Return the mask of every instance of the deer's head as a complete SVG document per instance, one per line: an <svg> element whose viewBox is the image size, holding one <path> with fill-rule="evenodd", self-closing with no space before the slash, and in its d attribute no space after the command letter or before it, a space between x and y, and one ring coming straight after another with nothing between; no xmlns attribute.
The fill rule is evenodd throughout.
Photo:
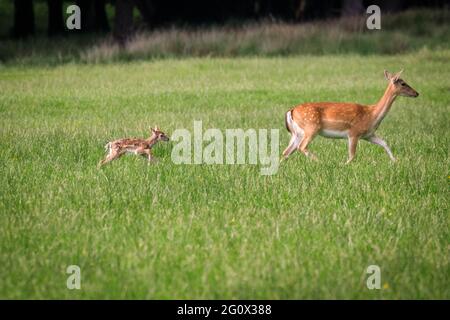
<svg viewBox="0 0 450 320"><path fill-rule="evenodd" d="M398 95L408 97L415 97L420 96L418 95L420 94L407 84L404 80L400 78L400 76L403 71L403 70L395 74L391 74L391 73L385 70L384 73L385 77L390 83L390 85L394 91L395 94Z"/></svg>
<svg viewBox="0 0 450 320"><path fill-rule="evenodd" d="M154 127L156 128L151 128L152 135L155 136L157 141L169 141L169 137L156 126Z"/></svg>

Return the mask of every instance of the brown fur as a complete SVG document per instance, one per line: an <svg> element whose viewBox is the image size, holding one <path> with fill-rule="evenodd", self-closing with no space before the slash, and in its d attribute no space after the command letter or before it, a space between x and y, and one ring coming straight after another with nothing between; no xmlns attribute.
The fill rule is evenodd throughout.
<svg viewBox="0 0 450 320"><path fill-rule="evenodd" d="M151 151L152 147L159 141L168 141L169 139L165 134L156 127L155 129L151 129L152 135L148 139L130 138L119 139L114 141L110 142L105 146L108 152L108 154L104 159L99 162L98 167L100 167L105 164L119 158L123 155L127 153L132 153L143 156L147 158L149 162L153 160L153 157Z"/></svg>
<svg viewBox="0 0 450 320"><path fill-rule="evenodd" d="M396 97L400 95L410 97L417 97L418 93L399 77L401 72L393 75L385 71L386 78L389 82L387 89L379 102L373 105L364 105L353 103L341 103L325 102L305 103L291 109L286 116L286 125L292 136L289 146L284 150L283 155L285 160L296 148L307 156L315 159L315 156L310 153L307 148L309 144L317 134L327 137L332 137L347 138L349 142L349 154L348 163L354 158L356 151L356 147L359 139L363 139L383 147L389 155L392 160L395 160L387 144L380 138L375 135L376 130L390 109ZM301 130L290 127L288 123L289 112L293 121Z"/></svg>

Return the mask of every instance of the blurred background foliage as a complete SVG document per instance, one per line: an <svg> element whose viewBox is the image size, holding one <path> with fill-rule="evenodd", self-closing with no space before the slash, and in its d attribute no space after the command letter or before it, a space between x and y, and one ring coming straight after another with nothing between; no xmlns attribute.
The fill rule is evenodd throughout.
<svg viewBox="0 0 450 320"><path fill-rule="evenodd" d="M335 1L309 0L245 0L239 1L199 0L186 1L174 0L91 0L66 1L58 0L0 0L0 63L49 64L72 62L102 62L171 57L196 56L240 56L257 55L272 56L306 54L334 54L347 53L370 54L393 54L421 50L447 49L449 45L449 8L445 1L406 1L402 0L384 1L344 0ZM382 30L368 30L366 26L366 6L377 3L381 9ZM66 7L75 3L81 8L81 30L67 30L66 25Z"/></svg>

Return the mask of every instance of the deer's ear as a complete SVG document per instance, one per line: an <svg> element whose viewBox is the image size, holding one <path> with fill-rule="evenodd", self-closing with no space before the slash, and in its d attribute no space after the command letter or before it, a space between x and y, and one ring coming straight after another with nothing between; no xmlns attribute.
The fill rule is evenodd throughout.
<svg viewBox="0 0 450 320"><path fill-rule="evenodd" d="M403 71L403 69L397 73L393 76L393 80L396 81L398 80Z"/></svg>
<svg viewBox="0 0 450 320"><path fill-rule="evenodd" d="M155 129L151 128L150 129L152 130L150 131L154 133L155 131Z"/></svg>
<svg viewBox="0 0 450 320"><path fill-rule="evenodd" d="M386 80L390 80L392 78L392 74L386 70L384 70L384 75Z"/></svg>

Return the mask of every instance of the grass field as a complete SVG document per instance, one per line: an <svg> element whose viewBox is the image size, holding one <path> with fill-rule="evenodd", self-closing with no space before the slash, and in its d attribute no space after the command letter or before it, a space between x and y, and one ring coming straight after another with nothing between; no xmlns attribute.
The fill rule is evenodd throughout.
<svg viewBox="0 0 450 320"><path fill-rule="evenodd" d="M279 299L324 298L403 299L450 298L449 239L449 173L450 51L421 51L413 54L392 56L363 56L353 55L311 57L213 59L203 58L99 65L69 64L53 67L0 67L0 298L163 298L243 298ZM128 136L146 136L150 125L157 124L169 134L179 127L192 130L193 120L203 120L203 128L280 128L280 154L290 138L284 127L284 114L292 105L308 101L354 101L372 103L378 100L387 85L382 75L385 68L393 72L405 68L404 79L421 94L418 99L398 98L378 133L387 140L399 161L393 164L381 148L361 141L356 159L351 165L344 165L347 154L346 141L317 138L310 147L321 160L315 164L296 152L273 176L261 176L257 165L174 165L171 160L171 144L155 146L158 164L149 166L139 157L125 157L98 171L95 165L104 154L103 145L110 139ZM382 290L366 289L366 267L379 264L382 274ZM67 290L65 269L72 264L81 266L81 290Z"/></svg>

